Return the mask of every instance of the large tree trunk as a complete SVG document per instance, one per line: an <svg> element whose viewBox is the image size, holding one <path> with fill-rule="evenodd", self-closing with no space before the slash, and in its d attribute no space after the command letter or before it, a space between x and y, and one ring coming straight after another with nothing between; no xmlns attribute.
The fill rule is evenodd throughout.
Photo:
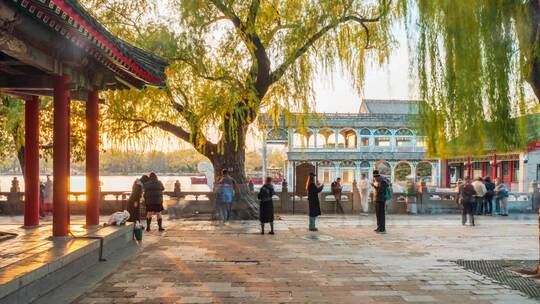
<svg viewBox="0 0 540 304"><path fill-rule="evenodd" d="M254 220L259 218L259 206L253 195L249 190L248 183L245 171L245 157L244 142L243 138L238 138L236 142L230 142L224 145L221 152L210 156L209 157L214 167L215 179L217 183L222 174L222 169L227 169L236 182L236 192L235 199L233 203L233 219L238 220Z"/></svg>
<svg viewBox="0 0 540 304"><path fill-rule="evenodd" d="M528 4L530 12L530 18L531 34L528 38L530 45L528 46L532 49L530 53L531 58L528 60L530 61L529 74L526 79L533 91L539 102L540 102L540 47L538 44L540 41L540 0L535 0L537 1L532 1Z"/></svg>

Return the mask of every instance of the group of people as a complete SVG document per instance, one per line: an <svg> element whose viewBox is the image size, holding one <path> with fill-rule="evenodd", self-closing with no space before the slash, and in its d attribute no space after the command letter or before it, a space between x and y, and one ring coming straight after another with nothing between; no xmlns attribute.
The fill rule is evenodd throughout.
<svg viewBox="0 0 540 304"><path fill-rule="evenodd" d="M128 211L130 214L130 221L136 222L141 220L141 207L144 205L146 213L146 231L151 231L151 224L153 216L156 216L159 231L164 231L161 212L164 210L163 205L163 192L165 189L162 182L158 178L156 174L153 172L148 175L144 175L140 178L136 179L132 187L132 191L128 201Z"/></svg>
<svg viewBox="0 0 540 304"><path fill-rule="evenodd" d="M234 179L230 174L229 170L223 169L220 176L214 185L214 192L216 196L216 210L218 211L218 215L222 223L228 222L232 216L232 206L235 195L236 195L237 187L236 181Z"/></svg>
<svg viewBox="0 0 540 304"><path fill-rule="evenodd" d="M509 195L507 187L499 178L495 179L495 183L493 183L490 177L482 178L480 177L473 181L470 177L466 177L464 181L460 180L458 182L458 195L459 203L462 207L462 224L466 226L467 220L467 214L469 217L469 224L475 226L474 215L489 215L498 214L502 216L508 216L508 211L507 200Z"/></svg>
<svg viewBox="0 0 540 304"><path fill-rule="evenodd" d="M380 233L386 233L385 220L385 202L391 198L391 183L376 170L373 171L373 180L370 185L373 189L373 201L375 202L377 225L375 232ZM308 196L309 208L309 231L318 231L316 224L316 219L321 213L319 194L325 186L317 181L315 173L310 173L307 181L306 188ZM340 178L337 178L335 182L332 183L331 188L333 194L336 200L336 211L343 213L343 209L341 205L341 195L342 187ZM361 181L361 196L362 204L364 204L364 210L367 210L367 197L368 189L366 176L363 173Z"/></svg>

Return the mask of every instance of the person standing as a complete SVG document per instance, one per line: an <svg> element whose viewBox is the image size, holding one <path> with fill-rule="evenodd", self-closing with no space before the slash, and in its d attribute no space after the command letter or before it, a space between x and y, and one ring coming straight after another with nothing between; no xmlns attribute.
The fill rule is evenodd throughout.
<svg viewBox="0 0 540 304"><path fill-rule="evenodd" d="M47 175L46 178L45 186L44 203L44 210L46 214L52 211L53 201L53 183L50 175Z"/></svg>
<svg viewBox="0 0 540 304"><path fill-rule="evenodd" d="M40 218L44 218L45 216L45 185L40 179L39 186L39 203L40 201L39 210L39 216Z"/></svg>
<svg viewBox="0 0 540 304"><path fill-rule="evenodd" d="M486 211L483 208L484 197L487 191L486 187L485 186L481 177L480 177L472 183L473 186L476 193L475 198L476 200L475 207L477 214L477 215L481 215Z"/></svg>
<svg viewBox="0 0 540 304"><path fill-rule="evenodd" d="M236 183L234 179L230 175L227 169L222 169L222 176L217 183L216 192L216 199L218 210L220 211L221 221L225 222L230 220L232 213L232 206L235 194Z"/></svg>
<svg viewBox="0 0 540 304"><path fill-rule="evenodd" d="M251 194L252 193L256 190L254 188L254 184L251 178L248 183L248 188Z"/></svg>
<svg viewBox="0 0 540 304"><path fill-rule="evenodd" d="M174 193L176 200L176 201L177 206L180 202L181 196L181 184L179 180L176 180L174 186Z"/></svg>
<svg viewBox="0 0 540 304"><path fill-rule="evenodd" d="M17 193L21 192L20 189L20 184L18 179L16 178L18 177L14 177L11 183L10 193Z"/></svg>
<svg viewBox="0 0 540 304"><path fill-rule="evenodd" d="M341 204L341 199L343 186L341 184L341 178L337 177L335 181L331 184L331 190L336 202L336 213L343 214L345 213Z"/></svg>
<svg viewBox="0 0 540 304"><path fill-rule="evenodd" d="M476 202L476 192L474 187L471 182L471 177L466 177L464 183L459 186L459 195L462 205L462 225L466 225L467 219L467 215L469 215L470 222L471 226L475 226L474 217L475 210L474 209Z"/></svg>
<svg viewBox="0 0 540 304"><path fill-rule="evenodd" d="M377 229L374 230L375 232L384 234L386 233L385 224L385 206L387 198L387 193L389 190L390 184L385 178L380 175L378 170L373 170L373 181L371 184L374 190L374 198L376 210L377 225Z"/></svg>
<svg viewBox="0 0 540 304"><path fill-rule="evenodd" d="M486 210L487 214L491 215L494 213L493 206L493 201L494 195L495 185L491 180L491 179L488 175L485 179L485 184L484 182L487 191L486 192L484 199L484 210Z"/></svg>
<svg viewBox="0 0 540 304"><path fill-rule="evenodd" d="M323 190L324 186L316 181L316 177L315 173L310 173L308 177L307 187L309 207L309 231L319 231L316 227L316 218L321 214L319 197L319 193Z"/></svg>
<svg viewBox="0 0 540 304"><path fill-rule="evenodd" d="M406 193L405 200L407 208L407 213L412 214L417 214L417 207L416 203L417 193L416 185L414 181L412 176L409 176L407 180L406 187Z"/></svg>
<svg viewBox="0 0 540 304"><path fill-rule="evenodd" d="M362 172L359 185L360 193L360 199L364 214L365 212L366 214L369 210L368 194L369 190L368 180L366 174Z"/></svg>
<svg viewBox="0 0 540 304"><path fill-rule="evenodd" d="M503 216L508 216L508 208L507 203L509 195L508 190L506 186L499 177L496 180L495 196L496 195L499 202L500 208L500 215Z"/></svg>
<svg viewBox="0 0 540 304"><path fill-rule="evenodd" d="M156 215L158 226L158 231L165 231L164 227L163 229L161 211L164 211L163 204L163 195L164 187L161 181L159 181L156 174L153 172L149 174L149 178L147 182L145 182L143 187L144 191L144 198L146 207L147 217L146 215L147 224L146 231L151 231L150 227L153 215Z"/></svg>
<svg viewBox="0 0 540 304"><path fill-rule="evenodd" d="M130 215L129 222L135 222L140 220L140 206L141 200L143 193L143 184L142 179L137 178L134 182L132 186L132 190L130 196L127 201L127 210ZM147 180L147 176L146 178L145 180Z"/></svg>
<svg viewBox="0 0 540 304"><path fill-rule="evenodd" d="M264 229L265 223L269 223L271 231L268 233L272 235L274 234L274 224L273 226L274 216L273 197L275 193L271 177L267 177L265 183L261 188L258 195L258 199L260 200L260 211L259 218L261 225L261 234L265 235L264 234Z"/></svg>

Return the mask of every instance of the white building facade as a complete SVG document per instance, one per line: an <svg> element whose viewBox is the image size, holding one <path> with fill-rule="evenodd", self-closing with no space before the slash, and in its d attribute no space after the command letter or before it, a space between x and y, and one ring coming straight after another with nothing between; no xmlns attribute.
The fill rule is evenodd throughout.
<svg viewBox="0 0 540 304"><path fill-rule="evenodd" d="M308 172L315 172L320 182L325 184L328 191L331 182L337 177L341 177L345 190L349 190L353 182L360 180L362 173L370 179L375 169L392 181L395 190L401 190L407 179L412 178L418 182L425 182L428 187L452 187L457 179L467 175L472 177L485 176L500 177L511 186L514 182L514 191L527 191L525 185L538 178L540 171L540 149L500 155L490 155L474 158L457 158L448 160L430 159L425 156L425 138L416 133L417 111L417 101L405 100L374 100L364 99L361 104L359 113L322 113L307 117L300 114L293 116L291 123L279 122L276 128L273 121L265 119L266 130L264 143L278 143L287 145L287 161L285 173L291 189L303 192Z"/></svg>
<svg viewBox="0 0 540 304"><path fill-rule="evenodd" d="M287 166L286 175L289 182L299 187L305 182L307 171L316 172L319 181L327 186L340 176L346 190L364 174L370 179L373 171L377 170L392 181L397 187L411 177L418 181L424 181L429 185L438 186L439 162L435 159L425 159L425 139L417 134L413 124L417 117L413 112L415 101L399 100L364 100L359 113L352 114L344 113L324 113L317 117L311 117L300 123L303 118L299 115L294 117L290 128L267 128L266 142L287 144Z"/></svg>

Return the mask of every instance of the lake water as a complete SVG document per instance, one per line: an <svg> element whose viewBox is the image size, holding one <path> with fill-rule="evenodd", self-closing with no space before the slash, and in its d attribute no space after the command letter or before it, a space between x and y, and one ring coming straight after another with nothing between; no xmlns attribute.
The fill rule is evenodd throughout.
<svg viewBox="0 0 540 304"><path fill-rule="evenodd" d="M102 183L101 187L102 191L130 191L134 180L141 176L101 176L100 179ZM206 185L191 185L191 180L189 176L157 176L163 183L167 191L173 191L175 181L179 180L182 186L182 191L208 191L211 189ZM13 177L17 177L22 192L24 189L24 181L21 175L0 175L0 191L5 192L10 190ZM85 192L86 182L85 176L71 176L71 180L70 187L72 192ZM40 176L42 181L46 181L46 176Z"/></svg>

